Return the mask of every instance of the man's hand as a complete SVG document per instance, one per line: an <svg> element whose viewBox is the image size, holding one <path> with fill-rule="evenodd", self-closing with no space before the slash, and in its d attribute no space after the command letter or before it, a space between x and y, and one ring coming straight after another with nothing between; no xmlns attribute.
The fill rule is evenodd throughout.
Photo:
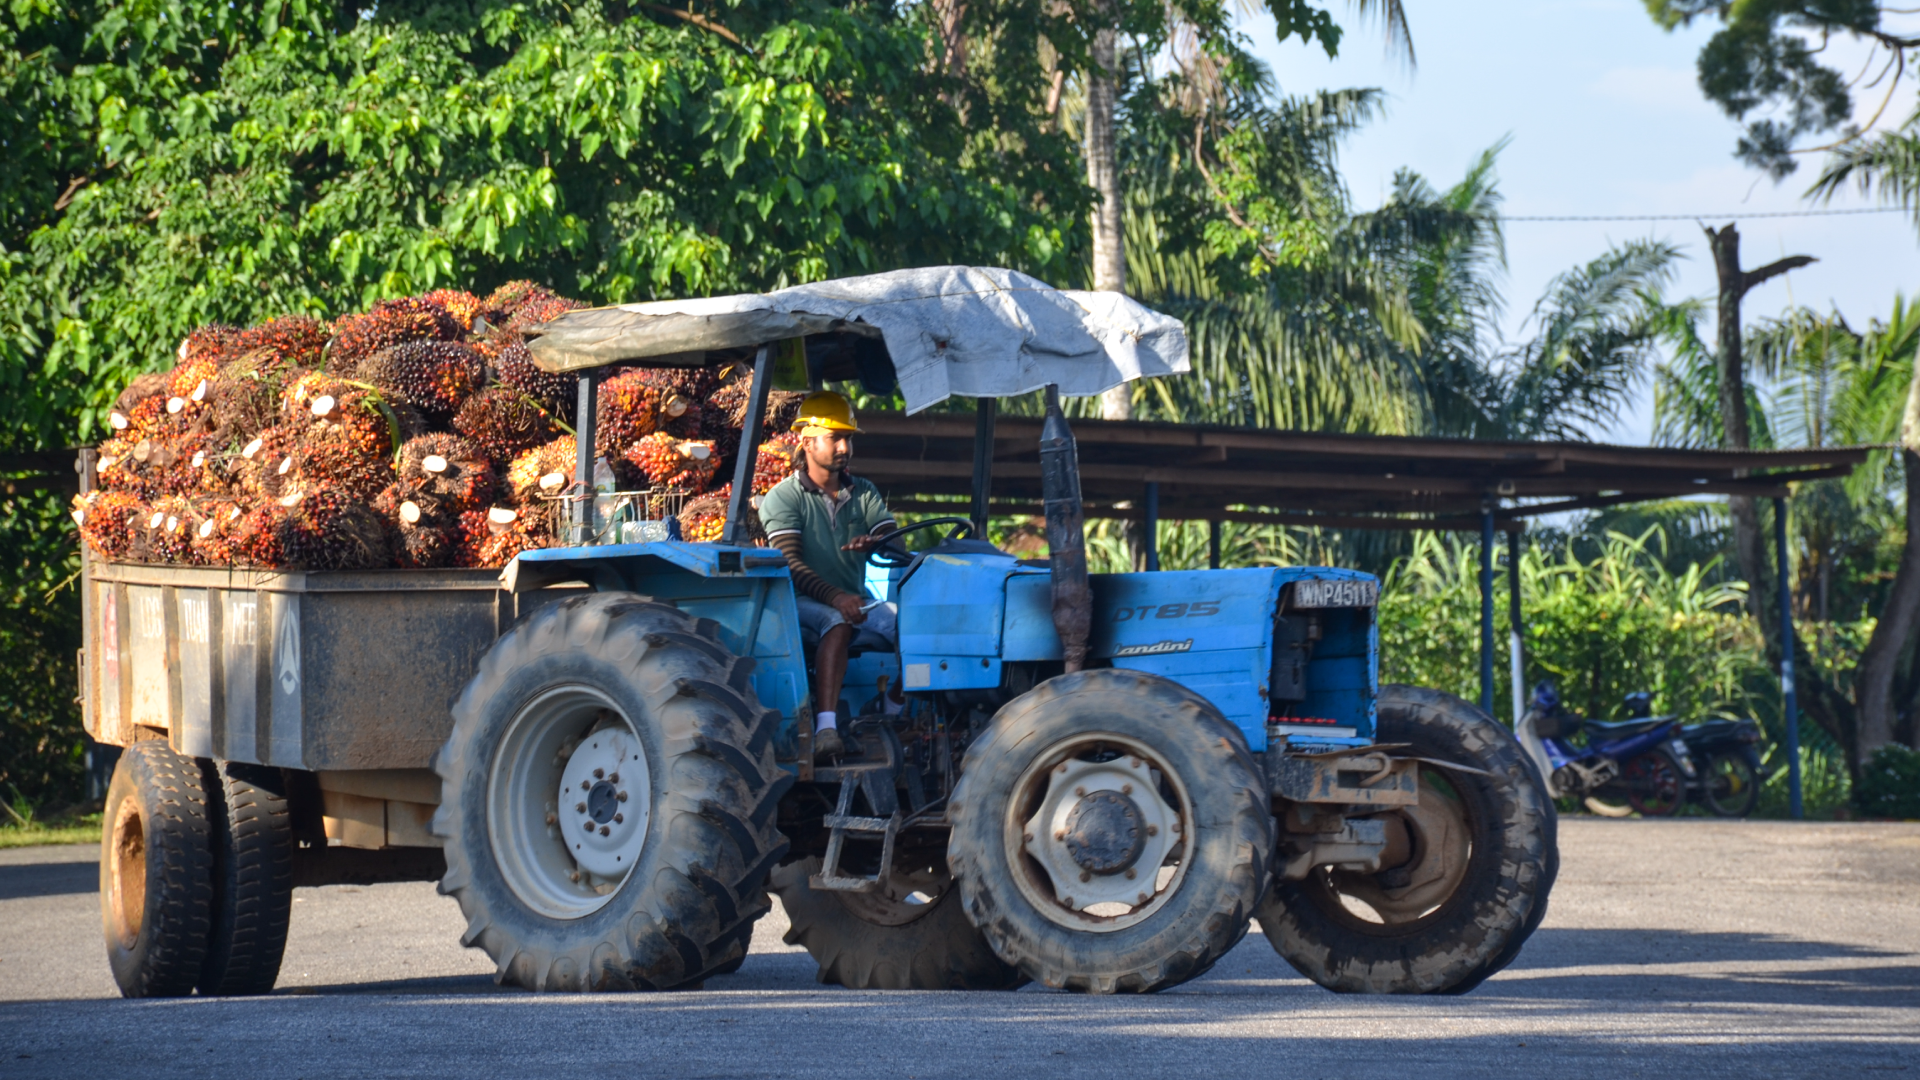
<svg viewBox="0 0 1920 1080"><path fill-rule="evenodd" d="M853 595L844 593L834 598L833 605L849 625L861 625L866 619L866 613L862 610L863 602L860 598Z"/></svg>
<svg viewBox="0 0 1920 1080"><path fill-rule="evenodd" d="M843 546L841 550L850 551L866 555L880 546L880 539L878 535L869 533L854 537L849 544Z"/></svg>

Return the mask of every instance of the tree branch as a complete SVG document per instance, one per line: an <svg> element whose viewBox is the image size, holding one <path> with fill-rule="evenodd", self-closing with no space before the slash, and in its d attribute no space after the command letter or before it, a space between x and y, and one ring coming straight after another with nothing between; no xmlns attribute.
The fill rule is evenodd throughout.
<svg viewBox="0 0 1920 1080"><path fill-rule="evenodd" d="M636 0L635 6L652 13L679 19L689 24L713 34L733 44L749 57L755 56L753 49L731 30L702 16L689 11L641 0Z"/></svg>
<svg viewBox="0 0 1920 1080"><path fill-rule="evenodd" d="M1741 290L1743 294L1770 279L1781 274L1804 267L1818 261L1814 256L1797 255L1782 259L1762 267L1745 272L1741 281Z"/></svg>

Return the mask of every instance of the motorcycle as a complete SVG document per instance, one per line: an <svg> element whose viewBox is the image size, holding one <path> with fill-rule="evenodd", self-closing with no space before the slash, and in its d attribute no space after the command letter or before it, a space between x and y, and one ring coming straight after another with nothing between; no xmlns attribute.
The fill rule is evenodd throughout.
<svg viewBox="0 0 1920 1080"><path fill-rule="evenodd" d="M1618 722L1590 721L1564 708L1554 685L1544 681L1535 687L1528 709L1515 727L1516 738L1541 772L1553 797L1578 797L1593 814L1623 818L1636 811L1647 817L1673 817L1685 805L1698 773L1676 717L1650 717L1651 694L1628 695L1628 711L1643 713ZM1584 731L1587 746L1577 748L1571 740Z"/></svg>
<svg viewBox="0 0 1920 1080"><path fill-rule="evenodd" d="M1698 778L1689 787L1689 796L1717 817L1742 818L1750 815L1758 801L1763 780L1761 760L1758 747L1762 737L1759 723L1750 719L1721 719L1683 727L1682 738L1700 766Z"/></svg>

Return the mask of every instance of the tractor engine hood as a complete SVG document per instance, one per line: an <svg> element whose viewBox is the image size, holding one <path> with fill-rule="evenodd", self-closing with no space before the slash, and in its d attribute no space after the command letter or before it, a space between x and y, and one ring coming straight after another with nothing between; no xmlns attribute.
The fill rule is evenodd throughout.
<svg viewBox="0 0 1920 1080"><path fill-rule="evenodd" d="M818 335L851 335L880 339L889 357L909 414L921 411L951 396L1006 398L1056 385L1064 396L1093 396L1136 378L1186 373L1190 369L1184 325L1119 293L1055 289L1030 276L1004 269L945 266L882 273L799 286L769 293L643 303L565 313L529 331L530 348L541 369L560 373L634 361L663 366L698 366L708 353Z"/></svg>

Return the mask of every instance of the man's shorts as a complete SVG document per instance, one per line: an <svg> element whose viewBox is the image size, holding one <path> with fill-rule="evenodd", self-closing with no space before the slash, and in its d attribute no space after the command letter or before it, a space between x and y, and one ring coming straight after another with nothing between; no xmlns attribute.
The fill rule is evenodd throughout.
<svg viewBox="0 0 1920 1080"><path fill-rule="evenodd" d="M897 651L897 606L891 602L883 602L868 610L864 621L857 625L852 647L869 650ZM804 641L809 645L816 644L826 632L836 626L845 624L846 620L837 609L806 596L796 596L797 613Z"/></svg>

